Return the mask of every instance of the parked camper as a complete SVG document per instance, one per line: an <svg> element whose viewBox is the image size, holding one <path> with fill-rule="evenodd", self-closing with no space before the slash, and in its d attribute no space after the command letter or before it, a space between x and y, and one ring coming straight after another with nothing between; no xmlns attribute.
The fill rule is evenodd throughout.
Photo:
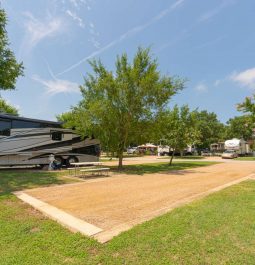
<svg viewBox="0 0 255 265"><path fill-rule="evenodd" d="M158 148L158 156L163 156L170 155L170 147L166 145L159 145Z"/></svg>
<svg viewBox="0 0 255 265"><path fill-rule="evenodd" d="M137 147L128 147L127 150L127 154L132 155L130 154L135 154L139 151L137 149L139 148Z"/></svg>
<svg viewBox="0 0 255 265"><path fill-rule="evenodd" d="M235 151L238 155L245 155L249 153L250 152L249 147L245 140L241 139L233 138L233 139L225 141L225 150L231 150Z"/></svg>
<svg viewBox="0 0 255 265"><path fill-rule="evenodd" d="M145 143L147 144L139 145L138 148L139 149L137 149L140 154L145 154L156 155L158 147L156 145L149 143Z"/></svg>
<svg viewBox="0 0 255 265"><path fill-rule="evenodd" d="M173 151L173 148L170 147L166 145L159 145L158 148L158 155L160 156L171 155ZM197 151L194 145L188 145L183 151L183 155L194 155L196 152ZM180 150L175 150L175 154L178 155L182 154L181 153Z"/></svg>
<svg viewBox="0 0 255 265"><path fill-rule="evenodd" d="M59 162L59 163L69 165L73 162L88 162L97 161L100 153L100 144L98 140L87 138L83 140L79 135L72 130L61 128L61 123L55 122L32 119L0 114L0 165L10 166L15 165L41 165L41 166L49 164L48 156L52 153Z"/></svg>

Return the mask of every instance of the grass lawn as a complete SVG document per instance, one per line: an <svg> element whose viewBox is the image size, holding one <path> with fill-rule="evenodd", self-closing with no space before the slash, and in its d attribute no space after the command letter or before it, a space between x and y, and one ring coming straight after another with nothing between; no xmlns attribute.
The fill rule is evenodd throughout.
<svg viewBox="0 0 255 265"><path fill-rule="evenodd" d="M255 157L237 157L239 158L235 158L235 160L248 161L254 161L255 159Z"/></svg>
<svg viewBox="0 0 255 265"><path fill-rule="evenodd" d="M67 174L67 171L61 171L51 172L35 170L15 170L17 171L9 170L4 171L0 170L0 194L9 193L13 191L26 189L31 188L35 188L41 186L57 185L70 183L79 181L79 179L75 180L62 177Z"/></svg>
<svg viewBox="0 0 255 265"><path fill-rule="evenodd" d="M174 159L192 159L197 160L198 158L198 160L206 158L203 156L181 156L183 157L179 156L175 156ZM158 158L159 159L169 159L169 161L171 157L169 156L163 156Z"/></svg>
<svg viewBox="0 0 255 265"><path fill-rule="evenodd" d="M122 172L121 170L119 173L132 174L136 174L141 175L147 173L155 173L167 171L178 170L190 169L191 168L207 166L215 164L219 163L218 162L200 161L192 161L188 162L184 161L183 162L176 161L170 166L169 166L168 162L151 163L147 163L134 165L125 165ZM110 166L110 167L112 171L116 171L118 170L117 166Z"/></svg>
<svg viewBox="0 0 255 265"><path fill-rule="evenodd" d="M74 234L65 229L55 222L48 219L41 214L19 200L9 192L13 190L43 185L64 183L69 180L61 177L61 174L50 173L32 172L23 175L23 181L19 179L20 173L0 172L0 261L0 265L47 264L84 264L88 265L93 264L147 264L237 264L255 264L255 181L251 180L231 187L185 206L177 209L169 213L137 226L115 238L108 243L103 245L91 239L78 234Z"/></svg>

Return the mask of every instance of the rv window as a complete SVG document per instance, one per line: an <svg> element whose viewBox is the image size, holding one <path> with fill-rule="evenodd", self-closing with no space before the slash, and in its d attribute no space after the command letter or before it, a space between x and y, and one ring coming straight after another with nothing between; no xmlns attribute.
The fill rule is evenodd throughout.
<svg viewBox="0 0 255 265"><path fill-rule="evenodd" d="M9 136L10 134L11 122L9 121L0 120L0 135Z"/></svg>
<svg viewBox="0 0 255 265"><path fill-rule="evenodd" d="M52 140L57 141L61 141L62 139L62 133L60 132L52 132Z"/></svg>
<svg viewBox="0 0 255 265"><path fill-rule="evenodd" d="M5 136L10 136L10 129L6 129L4 130L0 130L0 135Z"/></svg>

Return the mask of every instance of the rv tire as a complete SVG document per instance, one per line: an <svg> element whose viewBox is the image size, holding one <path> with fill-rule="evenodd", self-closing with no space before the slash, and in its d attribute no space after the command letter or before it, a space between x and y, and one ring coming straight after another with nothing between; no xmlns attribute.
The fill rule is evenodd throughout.
<svg viewBox="0 0 255 265"><path fill-rule="evenodd" d="M71 163L77 163L79 161L77 157L75 156L71 156L67 158L66 162L67 166L71 166Z"/></svg>
<svg viewBox="0 0 255 265"><path fill-rule="evenodd" d="M62 157L60 156L55 156L55 160L56 160L61 164L58 166L62 167L64 163L64 161Z"/></svg>

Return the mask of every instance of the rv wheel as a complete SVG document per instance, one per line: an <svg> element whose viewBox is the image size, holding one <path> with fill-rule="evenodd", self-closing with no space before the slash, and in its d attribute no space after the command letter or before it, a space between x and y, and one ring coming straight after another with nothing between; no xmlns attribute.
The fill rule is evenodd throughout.
<svg viewBox="0 0 255 265"><path fill-rule="evenodd" d="M63 158L60 156L55 156L55 160L58 162L60 167L62 167L62 166L64 162Z"/></svg>
<svg viewBox="0 0 255 265"><path fill-rule="evenodd" d="M71 156L67 158L66 163L67 161L67 166L71 166L71 163L77 163L78 162L78 158L74 156Z"/></svg>

